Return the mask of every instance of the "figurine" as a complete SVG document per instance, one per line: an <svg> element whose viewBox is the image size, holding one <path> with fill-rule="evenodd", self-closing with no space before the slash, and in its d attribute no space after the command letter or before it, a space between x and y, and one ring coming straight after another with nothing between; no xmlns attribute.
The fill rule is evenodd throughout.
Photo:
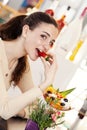
<svg viewBox="0 0 87 130"><path fill-rule="evenodd" d="M48 87L47 88L44 92L44 97L47 103L52 107L58 110L67 111L67 110L71 110L72 109L70 105L70 103L67 97L68 94L72 92L75 88L72 88L68 90L63 91L59 92L61 91L55 89L53 86L54 85L51 85Z"/></svg>

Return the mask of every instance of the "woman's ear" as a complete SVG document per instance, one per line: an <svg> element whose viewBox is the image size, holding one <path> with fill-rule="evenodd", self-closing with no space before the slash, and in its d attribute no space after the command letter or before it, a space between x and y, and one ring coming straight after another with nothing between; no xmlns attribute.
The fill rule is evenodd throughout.
<svg viewBox="0 0 87 130"><path fill-rule="evenodd" d="M27 35L27 34L29 31L29 26L28 25L24 25L22 31L22 35L25 39Z"/></svg>

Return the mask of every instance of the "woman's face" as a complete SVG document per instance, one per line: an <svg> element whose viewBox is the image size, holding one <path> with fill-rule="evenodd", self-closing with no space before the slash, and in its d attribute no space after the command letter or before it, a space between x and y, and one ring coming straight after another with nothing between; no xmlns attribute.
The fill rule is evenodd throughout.
<svg viewBox="0 0 87 130"><path fill-rule="evenodd" d="M31 60L35 60L39 57L38 52L38 50L46 52L50 49L51 49L54 44L56 37L57 39L58 34L58 30L55 26L51 24L41 23L38 27L33 30L30 30L28 26L28 30L26 34L26 39L24 45L25 49Z"/></svg>

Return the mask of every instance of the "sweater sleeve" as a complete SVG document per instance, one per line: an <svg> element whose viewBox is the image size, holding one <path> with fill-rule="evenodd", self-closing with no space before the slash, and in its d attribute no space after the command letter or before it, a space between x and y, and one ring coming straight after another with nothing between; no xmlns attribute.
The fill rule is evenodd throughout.
<svg viewBox="0 0 87 130"><path fill-rule="evenodd" d="M14 98L10 99L9 99L5 84L2 71L1 67L1 63L0 65L0 116L5 119L8 119L13 116L17 114L20 110L24 109L27 105L31 104L35 99L42 95L42 94L41 90L37 87L34 87L20 95Z"/></svg>

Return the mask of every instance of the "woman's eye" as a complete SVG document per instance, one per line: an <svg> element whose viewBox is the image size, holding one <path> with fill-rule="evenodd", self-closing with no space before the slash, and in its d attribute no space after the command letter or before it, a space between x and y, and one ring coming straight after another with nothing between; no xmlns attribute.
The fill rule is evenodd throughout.
<svg viewBox="0 0 87 130"><path fill-rule="evenodd" d="M47 36L43 35L41 35L41 38L45 40L47 39Z"/></svg>
<svg viewBox="0 0 87 130"><path fill-rule="evenodd" d="M49 44L51 48L53 47L54 43L52 42L49 43Z"/></svg>

